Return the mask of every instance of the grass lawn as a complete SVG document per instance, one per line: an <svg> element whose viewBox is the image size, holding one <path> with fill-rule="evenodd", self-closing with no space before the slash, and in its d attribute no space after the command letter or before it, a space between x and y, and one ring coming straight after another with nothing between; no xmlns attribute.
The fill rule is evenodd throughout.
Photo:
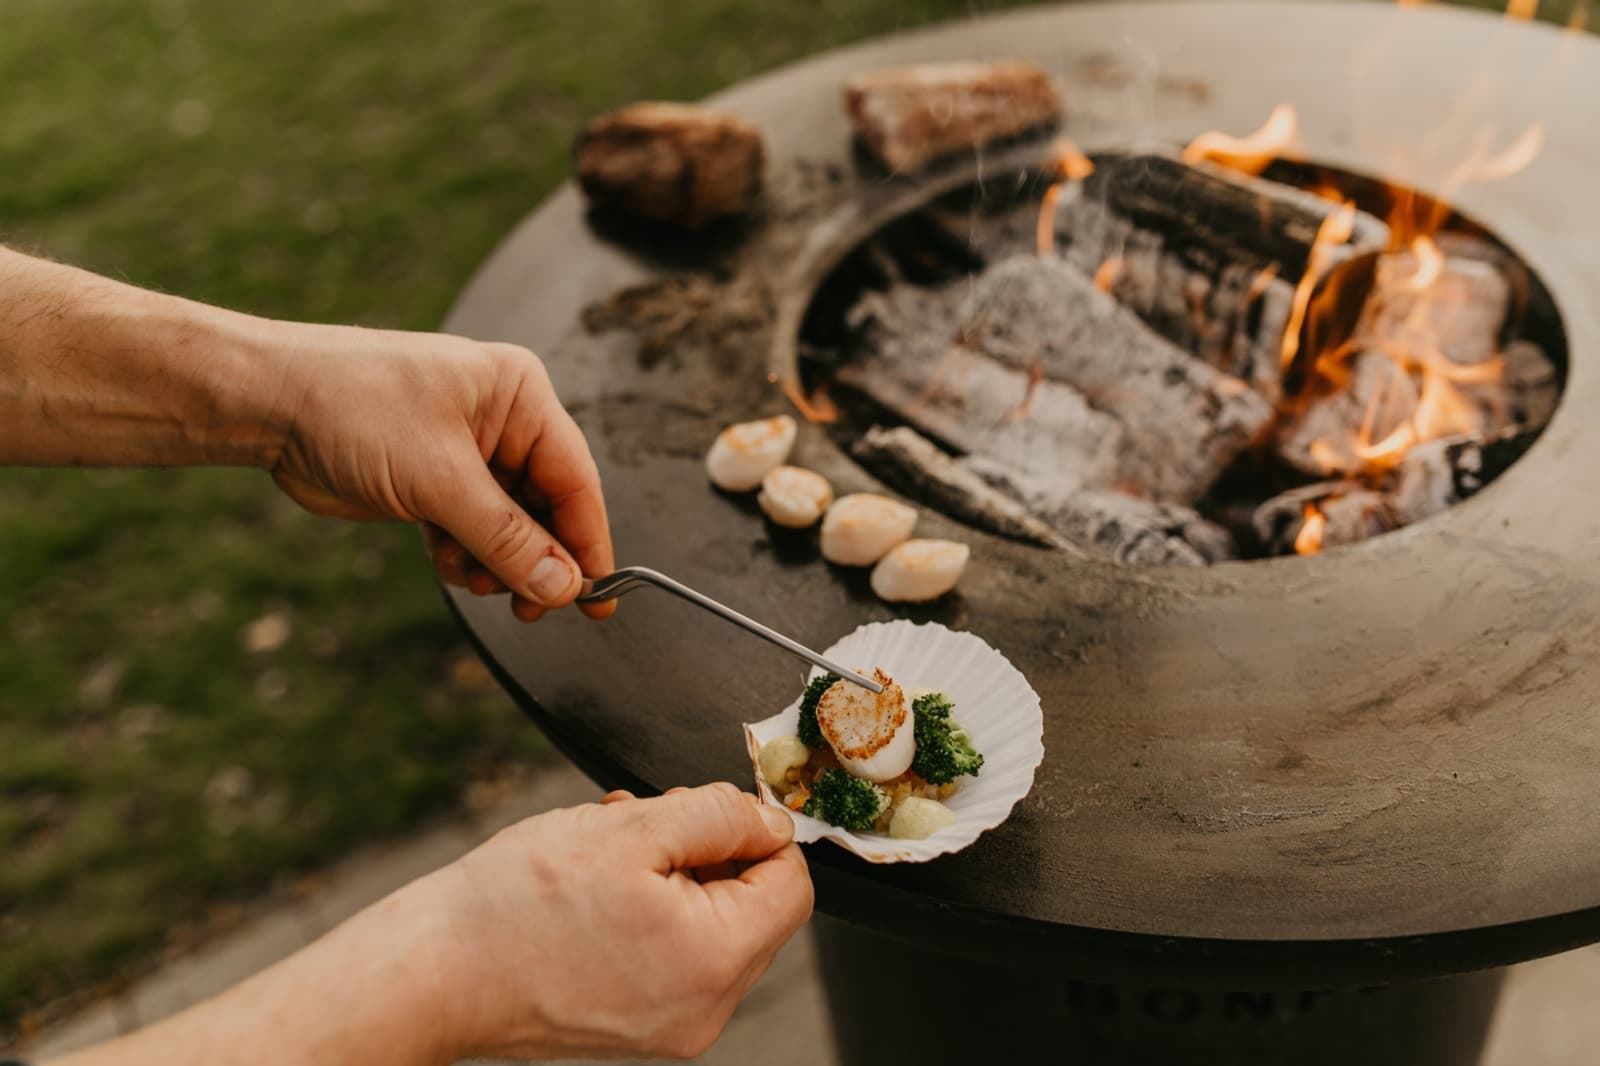
<svg viewBox="0 0 1600 1066"><path fill-rule="evenodd" d="M363 841L398 833L461 800L465 788L541 756L543 742L475 668L436 592L412 529L342 526L302 515L253 472L2 471L0 491L0 1041L41 1003L133 973L219 913ZM0 240L161 289L268 315L430 329L473 269L507 229L565 176L569 141L583 117L641 96L691 98L803 53L874 32L1003 6L971 0L471 0L269 0L0 0ZM1557 1L1545 13L1563 20L1571 7Z"/></svg>

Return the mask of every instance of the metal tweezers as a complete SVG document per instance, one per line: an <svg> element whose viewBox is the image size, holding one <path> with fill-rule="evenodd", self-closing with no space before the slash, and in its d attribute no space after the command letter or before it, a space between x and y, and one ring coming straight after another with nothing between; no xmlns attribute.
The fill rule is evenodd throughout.
<svg viewBox="0 0 1600 1066"><path fill-rule="evenodd" d="M626 567L600 579L585 579L577 603L593 603L611 600L640 587L652 585L688 601L852 683L876 693L883 692L883 685L834 663L796 641L657 571L641 567Z"/></svg>

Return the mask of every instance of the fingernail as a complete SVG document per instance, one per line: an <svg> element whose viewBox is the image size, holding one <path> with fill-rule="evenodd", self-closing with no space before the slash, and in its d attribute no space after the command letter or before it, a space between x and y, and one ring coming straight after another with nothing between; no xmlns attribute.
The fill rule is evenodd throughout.
<svg viewBox="0 0 1600 1066"><path fill-rule="evenodd" d="M571 589L575 582L575 576L568 563L555 556L546 556L535 566L530 578L530 588L533 598L547 606L554 605Z"/></svg>
<svg viewBox="0 0 1600 1066"><path fill-rule="evenodd" d="M775 807L764 804L758 807L758 811L762 819L770 830L776 834L787 836L791 834L793 829L793 821L787 814Z"/></svg>

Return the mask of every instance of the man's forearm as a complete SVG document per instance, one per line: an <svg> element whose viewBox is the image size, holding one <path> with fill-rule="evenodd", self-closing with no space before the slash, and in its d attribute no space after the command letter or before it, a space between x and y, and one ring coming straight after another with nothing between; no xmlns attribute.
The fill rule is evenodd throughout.
<svg viewBox="0 0 1600 1066"><path fill-rule="evenodd" d="M158 294L0 248L0 464L63 465L180 465L200 463L271 466L288 428L282 413L290 409L282 376L257 340L257 319Z"/></svg>
<svg viewBox="0 0 1600 1066"><path fill-rule="evenodd" d="M440 992L429 945L439 938L427 926L438 919L439 909L430 905L430 881L452 873L447 869L376 904L314 944L221 995L138 1032L52 1062L47 1066L446 1066L464 1049L453 1044L451 1004Z"/></svg>

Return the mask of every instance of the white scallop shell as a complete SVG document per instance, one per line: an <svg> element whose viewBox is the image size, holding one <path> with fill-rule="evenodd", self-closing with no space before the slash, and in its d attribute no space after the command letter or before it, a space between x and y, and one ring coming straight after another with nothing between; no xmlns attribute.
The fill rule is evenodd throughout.
<svg viewBox="0 0 1600 1066"><path fill-rule="evenodd" d="M827 649L824 655L837 662L879 665L903 684L909 692L942 690L955 704L954 719L966 728L985 760L979 776L960 778L961 788L945 802L956 816L953 824L922 840L899 840L878 833L854 833L793 811L797 842L829 839L870 862L921 862L962 849L1007 818L1015 804L1028 794L1044 752L1042 713L1039 698L1022 674L1001 653L972 633L953 631L939 624L899 620L862 626ZM796 700L773 717L744 726L758 791L763 801L784 808L759 772L758 757L762 745L775 737L796 734L802 683L796 682Z"/></svg>

